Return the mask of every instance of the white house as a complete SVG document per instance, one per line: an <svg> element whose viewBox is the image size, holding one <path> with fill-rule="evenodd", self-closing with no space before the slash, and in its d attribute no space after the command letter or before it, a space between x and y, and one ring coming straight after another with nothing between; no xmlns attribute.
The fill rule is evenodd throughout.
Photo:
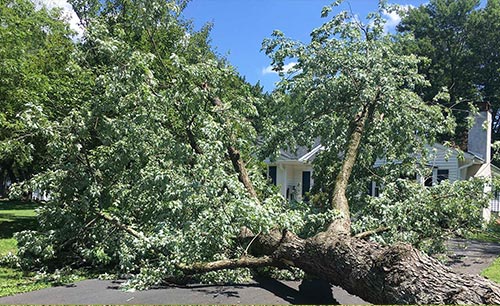
<svg viewBox="0 0 500 306"><path fill-rule="evenodd" d="M317 153L324 148L318 140L311 149L304 147L299 147L296 152L289 152L284 150L280 150L280 154L275 161L266 160L268 167L268 175L274 185L280 186L281 194L288 200L295 200L299 201L304 200L304 196L309 192L313 184L312 171L313 173L312 162Z"/></svg>
<svg viewBox="0 0 500 306"><path fill-rule="evenodd" d="M426 186L432 186L446 179L451 181L466 180L472 177L482 177L491 178L495 176L500 176L500 169L491 164L491 131L492 117L490 109L486 105L477 115L473 126L468 132L468 152L460 152L437 143L429 147L431 159L427 162L427 166L432 168L432 176L425 177L417 175L416 179ZM325 148L318 142L309 150L304 147L299 147L295 153L282 150L280 156L274 161L266 160L268 167L268 174L273 183L281 188L281 193L287 200L302 200L313 184L312 173L312 162L316 154ZM496 191L495 198L491 203L490 209L485 211L485 218L489 219L490 212L500 212L500 194ZM373 182L370 187L369 194L377 197L379 187ZM374 168L380 166L387 161L380 159L375 162ZM485 186L486 191L491 191L491 186Z"/></svg>

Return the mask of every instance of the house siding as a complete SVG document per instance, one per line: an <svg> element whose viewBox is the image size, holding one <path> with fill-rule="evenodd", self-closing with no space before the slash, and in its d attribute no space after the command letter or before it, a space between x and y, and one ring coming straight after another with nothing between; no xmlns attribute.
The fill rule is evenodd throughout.
<svg viewBox="0 0 500 306"><path fill-rule="evenodd" d="M448 175L449 175L448 179L452 182L460 180L459 162L458 158L458 154L454 151L450 149L443 147L441 148L440 146L432 149L428 163L431 168L438 170L449 170ZM435 180L435 175L433 172L433 176Z"/></svg>
<svg viewBox="0 0 500 306"><path fill-rule="evenodd" d="M457 152L453 150L439 145L433 147L429 147L429 160L427 163L428 167L432 169L433 184L437 184L437 170L448 170L448 179L452 182L459 180L466 172L462 173L459 169L460 164ZM387 161L384 157L376 160L374 164L375 168L385 165ZM424 179L419 174L418 179L421 183L424 183ZM426 173L426 175L430 175L430 173Z"/></svg>

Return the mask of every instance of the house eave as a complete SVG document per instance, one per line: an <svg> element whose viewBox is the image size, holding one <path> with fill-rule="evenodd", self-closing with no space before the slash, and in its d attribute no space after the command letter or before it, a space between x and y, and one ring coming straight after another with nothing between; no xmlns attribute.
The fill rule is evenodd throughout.
<svg viewBox="0 0 500 306"><path fill-rule="evenodd" d="M318 145L310 151L298 159L298 161L306 163L309 163L309 160L314 156L320 151L324 150L324 146L320 144L321 145Z"/></svg>
<svg viewBox="0 0 500 306"><path fill-rule="evenodd" d="M492 164L491 165L491 171L494 176L500 177L500 168Z"/></svg>

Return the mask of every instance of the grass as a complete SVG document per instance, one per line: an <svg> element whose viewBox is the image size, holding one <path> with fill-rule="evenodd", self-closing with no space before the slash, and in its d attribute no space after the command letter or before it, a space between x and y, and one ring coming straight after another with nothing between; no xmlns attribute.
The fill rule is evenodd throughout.
<svg viewBox="0 0 500 306"><path fill-rule="evenodd" d="M16 251L16 242L13 237L15 233L24 230L36 228L36 217L35 208L38 206L34 203L17 201L12 201L0 200L0 257L10 252L15 253Z"/></svg>
<svg viewBox="0 0 500 306"><path fill-rule="evenodd" d="M35 229L37 225L35 209L37 205L36 203L16 201L9 201L0 199L0 257L10 253L15 254L17 251L17 243L13 237L15 233L24 230ZM47 282L42 282L34 280L34 274L26 274L16 269L5 266L0 266L0 297L14 294L24 292L36 290L52 286Z"/></svg>
<svg viewBox="0 0 500 306"><path fill-rule="evenodd" d="M499 283L500 283L500 257L496 259L495 260L488 268L487 268L481 272L481 275L489 279L494 282Z"/></svg>
<svg viewBox="0 0 500 306"><path fill-rule="evenodd" d="M474 233L467 234L465 238L478 241L487 242L500 243L500 217L498 216L492 216L491 220L487 225L485 229L473 232Z"/></svg>
<svg viewBox="0 0 500 306"><path fill-rule="evenodd" d="M466 238L480 241L487 242L500 243L500 222L496 222L500 219L496 218L492 218L492 220L487 226L485 230L479 231L468 235ZM481 272L481 275L487 278L496 283L500 283L500 257L498 257L492 264Z"/></svg>
<svg viewBox="0 0 500 306"><path fill-rule="evenodd" d="M4 296L13 295L19 293L27 292L41 289L46 288L51 286L49 282L37 281L34 277L34 275L26 275L22 272L15 269L10 268L6 267L0 267L0 297Z"/></svg>
<svg viewBox="0 0 500 306"><path fill-rule="evenodd" d="M467 239L475 240L485 242L500 243L500 229L496 230L492 230L489 228L484 231L477 232L467 235ZM500 227L500 226L496 225L496 227Z"/></svg>

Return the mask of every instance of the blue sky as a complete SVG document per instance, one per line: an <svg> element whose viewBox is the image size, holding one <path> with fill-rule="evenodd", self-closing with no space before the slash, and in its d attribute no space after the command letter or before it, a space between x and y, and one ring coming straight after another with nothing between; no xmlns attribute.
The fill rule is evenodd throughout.
<svg viewBox="0 0 500 306"><path fill-rule="evenodd" d="M277 74L265 68L270 66L270 59L260 50L263 39L271 36L272 30L279 29L288 37L305 42L309 42L309 34L311 30L321 25L325 20L320 17L322 8L334 1L320 0L191 0L184 12L185 17L194 21L196 29L211 21L214 25L211 35L212 45L219 54L227 57L229 61L245 79L254 85L259 80L266 90L271 90L279 79ZM368 12L377 10L378 0L351 0L342 4L342 8L349 8L363 20ZM404 5L418 6L428 1L422 0L399 0L389 2ZM390 26L394 27L398 19L398 15L387 16Z"/></svg>

